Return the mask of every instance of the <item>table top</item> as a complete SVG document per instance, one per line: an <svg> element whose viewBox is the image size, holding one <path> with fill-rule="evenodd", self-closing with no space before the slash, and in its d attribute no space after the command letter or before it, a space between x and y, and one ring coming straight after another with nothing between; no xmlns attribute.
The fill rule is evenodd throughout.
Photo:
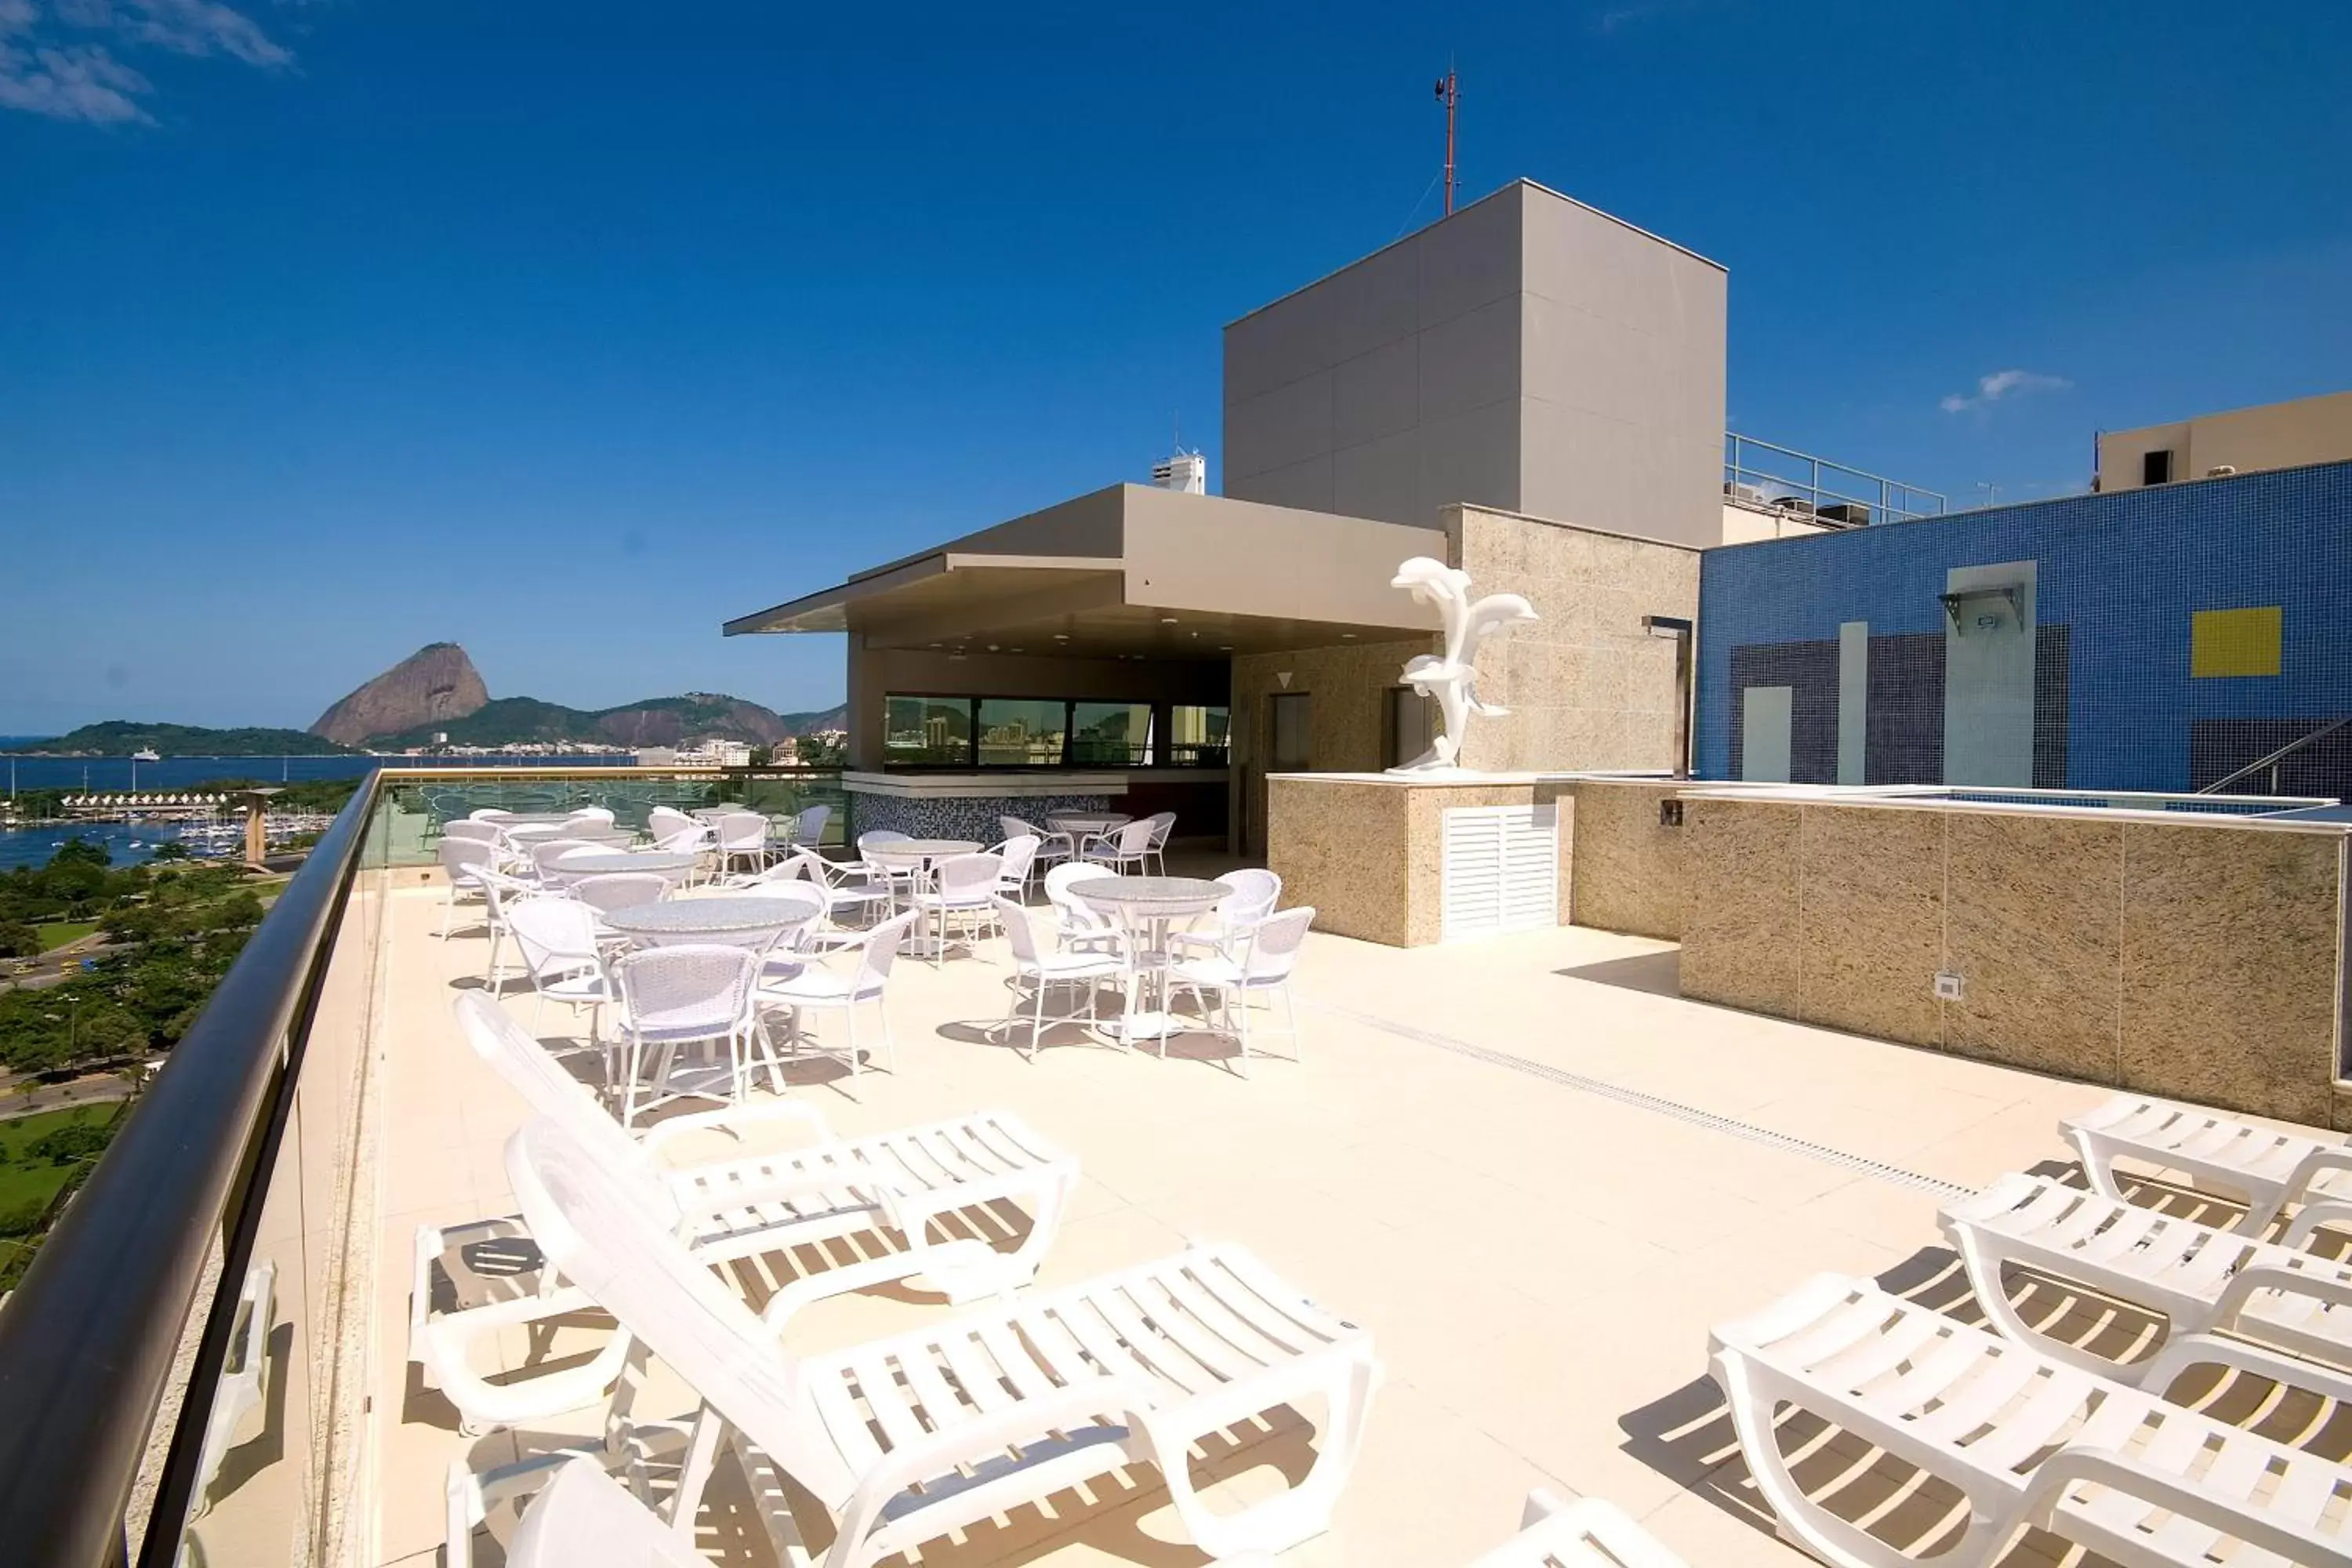
<svg viewBox="0 0 2352 1568"><path fill-rule="evenodd" d="M648 851L640 853L589 851L582 850L560 856L557 869L566 875L597 875L634 872L665 872L685 870L694 867L698 857L683 852Z"/></svg>
<svg viewBox="0 0 2352 1568"><path fill-rule="evenodd" d="M485 819L500 827L560 824L572 820L573 814L565 812L516 814L496 818Z"/></svg>
<svg viewBox="0 0 2352 1568"><path fill-rule="evenodd" d="M1134 819L1128 816L1112 813L1055 812L1046 814L1045 822L1048 826L1059 828L1066 826L1090 831L1107 831L1125 825Z"/></svg>
<svg viewBox="0 0 2352 1568"><path fill-rule="evenodd" d="M610 911L601 916L605 926L627 935L676 936L780 929L814 921L819 915L809 905L797 900L751 896L730 896L658 902Z"/></svg>
<svg viewBox="0 0 2352 1568"><path fill-rule="evenodd" d="M874 845L873 851L885 856L897 855L939 858L980 852L984 847L977 841L943 838L910 838Z"/></svg>
<svg viewBox="0 0 2352 1568"><path fill-rule="evenodd" d="M1230 886L1213 880L1182 877L1108 876L1070 882L1069 894L1087 903L1137 907L1147 910L1155 906L1212 907L1234 892Z"/></svg>

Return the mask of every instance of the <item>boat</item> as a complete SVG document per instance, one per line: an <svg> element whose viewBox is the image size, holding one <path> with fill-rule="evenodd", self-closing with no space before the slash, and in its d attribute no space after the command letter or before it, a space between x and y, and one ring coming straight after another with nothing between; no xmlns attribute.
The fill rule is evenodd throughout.
<svg viewBox="0 0 2352 1568"><path fill-rule="evenodd" d="M151 747L143 747L131 753L131 761L136 762L152 763L162 761L160 754Z"/></svg>

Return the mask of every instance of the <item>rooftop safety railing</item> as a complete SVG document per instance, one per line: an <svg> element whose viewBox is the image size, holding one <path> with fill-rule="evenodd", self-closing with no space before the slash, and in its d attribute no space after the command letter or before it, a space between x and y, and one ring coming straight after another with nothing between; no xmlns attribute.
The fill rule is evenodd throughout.
<svg viewBox="0 0 2352 1568"><path fill-rule="evenodd" d="M432 859L440 826L476 808L554 809L595 803L636 824L652 806L742 804L777 817L819 801L836 805L826 839L846 833L837 773L829 770L446 769L381 770L365 780L286 887L54 1226L0 1315L0 1535L8 1563L47 1568L350 1562L367 1539L373 1458L366 1445L373 1355L399 1351L371 1344L381 1273L381 1202L372 1152L388 1087L380 1022L388 986L382 939L385 896Z"/></svg>
<svg viewBox="0 0 2352 1568"><path fill-rule="evenodd" d="M1947 496L1791 448L1728 432L1725 439L1724 484L1726 498L1806 518L1830 527L1852 527L1943 514L1949 509Z"/></svg>

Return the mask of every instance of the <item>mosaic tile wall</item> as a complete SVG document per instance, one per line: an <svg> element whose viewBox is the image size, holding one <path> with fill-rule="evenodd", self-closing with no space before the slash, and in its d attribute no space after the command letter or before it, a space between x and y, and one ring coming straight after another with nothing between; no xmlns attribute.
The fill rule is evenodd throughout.
<svg viewBox="0 0 2352 1568"><path fill-rule="evenodd" d="M1948 618L1943 600L1955 568L2031 563L2031 746L2007 783L2042 787L2188 790L2219 778L2291 739L2352 713L2352 461L1973 511L1946 518L1708 550L1702 559L1697 753L1703 777L1739 778L1746 752L1744 693L1755 686L1790 689L1789 774L1799 783L1838 780L1841 626L1868 625L1861 750L1865 783L1944 783ZM2352 796L2352 728L2304 752L2282 773L2282 792Z"/></svg>

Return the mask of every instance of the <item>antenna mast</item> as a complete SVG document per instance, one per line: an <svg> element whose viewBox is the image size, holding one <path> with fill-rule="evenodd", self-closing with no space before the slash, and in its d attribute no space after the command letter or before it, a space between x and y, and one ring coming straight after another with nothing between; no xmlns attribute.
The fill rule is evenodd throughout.
<svg viewBox="0 0 2352 1568"><path fill-rule="evenodd" d="M1435 83L1435 98L1444 106L1446 117L1446 142L1444 173L1445 214L1450 216L1454 210L1456 174L1456 108L1458 101L1458 78L1450 63L1448 72Z"/></svg>

